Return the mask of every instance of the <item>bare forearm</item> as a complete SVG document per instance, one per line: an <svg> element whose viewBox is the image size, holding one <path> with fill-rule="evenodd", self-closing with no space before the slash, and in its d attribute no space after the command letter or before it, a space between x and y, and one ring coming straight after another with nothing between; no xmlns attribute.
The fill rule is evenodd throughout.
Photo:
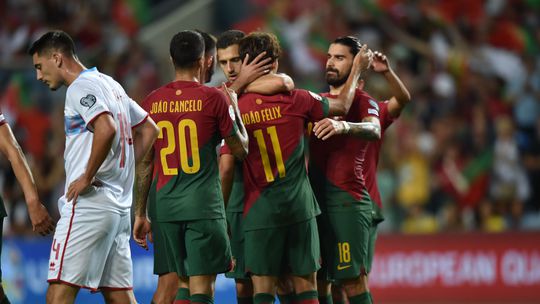
<svg viewBox="0 0 540 304"><path fill-rule="evenodd" d="M282 74L268 74L263 76L262 76L257 79L249 84L245 89L245 93L256 93L264 95L271 95L288 92L294 89L294 83L292 79L288 75Z"/></svg>
<svg viewBox="0 0 540 304"><path fill-rule="evenodd" d="M153 164L152 160L153 156L153 150L150 150L136 167L136 177L135 200L135 216L146 216L147 203L147 199L151 183L151 179L153 170Z"/></svg>
<svg viewBox="0 0 540 304"><path fill-rule="evenodd" d="M410 101L411 97L409 92L403 83L400 79L391 68L389 70L383 73L384 76L387 81L391 91L392 96L395 97L396 101L402 106L404 106Z"/></svg>
<svg viewBox="0 0 540 304"><path fill-rule="evenodd" d="M345 125L345 130L344 134L347 134L367 140L377 140L381 138L381 129L379 124L372 122L362 122L358 123L348 122L343 122ZM348 130L347 125L349 128Z"/></svg>
<svg viewBox="0 0 540 304"><path fill-rule="evenodd" d="M158 135L159 130L153 121L149 116L145 123L135 129L134 136L134 145L135 159L137 165L149 151L153 145Z"/></svg>
<svg viewBox="0 0 540 304"><path fill-rule="evenodd" d="M28 165L20 147L16 144L9 153L8 158L11 163L12 167L17 179L21 185L27 204L39 201L36 185Z"/></svg>
<svg viewBox="0 0 540 304"><path fill-rule="evenodd" d="M103 163L111 149L112 143L115 135L115 131L111 132L108 130L95 130L94 134L91 148L91 152L86 169L84 175L88 180L92 180L95 176L98 170Z"/></svg>

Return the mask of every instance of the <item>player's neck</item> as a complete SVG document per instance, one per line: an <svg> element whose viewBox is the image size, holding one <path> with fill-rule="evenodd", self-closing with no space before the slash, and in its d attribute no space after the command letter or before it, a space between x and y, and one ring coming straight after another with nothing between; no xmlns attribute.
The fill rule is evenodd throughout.
<svg viewBox="0 0 540 304"><path fill-rule="evenodd" d="M74 81L78 78L82 71L86 70L86 68L79 60L75 59L71 60L67 60L63 62L65 62L65 66L63 69L63 78L65 79L65 83L68 87Z"/></svg>
<svg viewBox="0 0 540 304"><path fill-rule="evenodd" d="M335 86L330 86L330 94L333 95L339 95L344 86L345 85L342 85L337 87Z"/></svg>
<svg viewBox="0 0 540 304"><path fill-rule="evenodd" d="M190 69L188 70L176 70L175 73L175 81L186 81L199 82L200 72L197 68L197 70Z"/></svg>

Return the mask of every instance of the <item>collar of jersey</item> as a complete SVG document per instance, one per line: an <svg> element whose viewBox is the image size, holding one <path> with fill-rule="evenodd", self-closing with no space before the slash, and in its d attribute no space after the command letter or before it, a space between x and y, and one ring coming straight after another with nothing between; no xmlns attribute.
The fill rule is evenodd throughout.
<svg viewBox="0 0 540 304"><path fill-rule="evenodd" d="M198 82L193 81L177 80L179 81L174 81L168 84L168 86L169 86L176 89L178 88L193 87L198 86L201 84Z"/></svg>
<svg viewBox="0 0 540 304"><path fill-rule="evenodd" d="M95 67L93 67L82 71L79 75L82 75L83 73L97 71L97 68Z"/></svg>

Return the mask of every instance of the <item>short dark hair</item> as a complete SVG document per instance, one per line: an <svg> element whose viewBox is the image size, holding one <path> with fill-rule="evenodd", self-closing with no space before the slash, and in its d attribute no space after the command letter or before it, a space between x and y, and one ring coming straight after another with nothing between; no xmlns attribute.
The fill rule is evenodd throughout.
<svg viewBox="0 0 540 304"><path fill-rule="evenodd" d="M215 52L216 45L216 41L215 37L207 33L200 30L194 30L198 33L203 37L204 43L204 47L205 55L210 53Z"/></svg>
<svg viewBox="0 0 540 304"><path fill-rule="evenodd" d="M240 40L246 36L245 33L239 30L229 30L224 32L219 36L217 40L216 47L218 49L225 49L233 45L238 44Z"/></svg>
<svg viewBox="0 0 540 304"><path fill-rule="evenodd" d="M355 56L359 52L362 45L360 41L357 37L351 36L341 36L343 37L339 37L332 42L332 44L340 44L349 47L349 49L353 56Z"/></svg>
<svg viewBox="0 0 540 304"><path fill-rule="evenodd" d="M170 55L173 61L173 63L176 69L186 68L190 68L194 66L199 59L203 56L204 52L204 42L203 38L200 34L195 31L188 30L184 30L179 32L172 37L170 44Z"/></svg>
<svg viewBox="0 0 540 304"><path fill-rule="evenodd" d="M249 58L248 63L250 62L262 52L267 52L263 58L271 58L270 64L280 57L281 53L281 48L278 41L277 37L273 34L264 32L252 32L241 40L239 44L239 53L242 60L249 54Z"/></svg>
<svg viewBox="0 0 540 304"><path fill-rule="evenodd" d="M28 54L32 56L37 53L38 55L55 50L69 56L75 56L75 45L72 39L66 32L57 30L44 33L38 40L34 41L28 50Z"/></svg>

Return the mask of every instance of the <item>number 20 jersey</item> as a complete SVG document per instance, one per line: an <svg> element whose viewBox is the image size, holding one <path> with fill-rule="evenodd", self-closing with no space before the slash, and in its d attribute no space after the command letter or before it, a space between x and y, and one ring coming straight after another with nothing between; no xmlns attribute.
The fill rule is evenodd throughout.
<svg viewBox="0 0 540 304"><path fill-rule="evenodd" d="M305 137L305 131L308 121L316 121L328 115L329 108L327 99L309 91L301 90L294 90L289 93L268 96L251 93L242 95L239 101L239 106L243 122L248 132L249 138L249 153L243 164L243 171L245 195L244 202L244 230L252 230L284 226L300 222L314 217L320 212L307 176L304 153Z"/></svg>
<svg viewBox="0 0 540 304"><path fill-rule="evenodd" d="M201 85L195 82L187 81L174 81L160 88L149 94L143 103L143 108L150 113L151 118L155 121L160 131L154 146L154 167L153 180L149 195L150 205L155 204L157 221L166 222L224 218L224 206L218 169L216 146L220 143L221 139L235 134L237 128L233 122L234 113L228 105L225 95L217 89Z"/></svg>

